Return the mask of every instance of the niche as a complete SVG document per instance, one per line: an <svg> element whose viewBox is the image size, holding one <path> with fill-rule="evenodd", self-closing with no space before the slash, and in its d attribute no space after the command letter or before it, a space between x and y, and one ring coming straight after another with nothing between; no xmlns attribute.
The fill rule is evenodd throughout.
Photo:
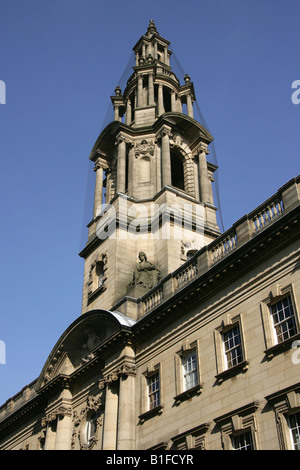
<svg viewBox="0 0 300 470"><path fill-rule="evenodd" d="M150 158L146 156L142 157L141 157L139 161L139 168L140 182L143 183L149 183L151 180L151 165Z"/></svg>

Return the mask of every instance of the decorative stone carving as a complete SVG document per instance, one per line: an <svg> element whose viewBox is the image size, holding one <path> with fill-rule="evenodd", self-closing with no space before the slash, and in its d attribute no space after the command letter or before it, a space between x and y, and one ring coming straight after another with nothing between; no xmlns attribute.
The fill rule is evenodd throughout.
<svg viewBox="0 0 300 470"><path fill-rule="evenodd" d="M44 385L48 382L54 377L56 372L59 368L63 361L66 355L63 349L62 345L56 352L49 365L48 366L44 376L44 379L42 385Z"/></svg>
<svg viewBox="0 0 300 470"><path fill-rule="evenodd" d="M176 146L180 147L183 143L183 139L178 135L174 134L172 135L173 141L173 145Z"/></svg>
<svg viewBox="0 0 300 470"><path fill-rule="evenodd" d="M207 146L204 145L206 144L200 143L201 144L197 147L196 152L199 156L202 152L204 152L206 156L207 155L209 154L209 150L208 150Z"/></svg>
<svg viewBox="0 0 300 470"><path fill-rule="evenodd" d="M136 367L132 365L124 364L118 369L117 373L119 377L121 377L125 378L129 376L135 376L136 374Z"/></svg>
<svg viewBox="0 0 300 470"><path fill-rule="evenodd" d="M141 143L135 145L134 152L136 158L140 157L141 156L153 156L154 154L155 146L153 142L154 141L147 142L147 140L142 140Z"/></svg>
<svg viewBox="0 0 300 470"><path fill-rule="evenodd" d="M94 357L91 351L100 343L100 340L95 331L92 327L88 326L85 331L86 338L87 336L86 342L83 346L81 352L81 358L82 362L87 362Z"/></svg>
<svg viewBox="0 0 300 470"><path fill-rule="evenodd" d="M72 408L63 405L47 414L46 415L41 421L42 428L43 427L44 427L48 424L50 424L59 418L61 419L65 416L72 416Z"/></svg>
<svg viewBox="0 0 300 470"><path fill-rule="evenodd" d="M99 157L95 162L95 167L94 165L93 171L95 171L95 172L99 169L106 169L107 167L107 166L106 162L102 162L104 161Z"/></svg>
<svg viewBox="0 0 300 470"><path fill-rule="evenodd" d="M164 136L168 136L170 139L172 136L172 134L171 129L165 126L157 133L157 136L156 134L157 139L160 139L164 137Z"/></svg>
<svg viewBox="0 0 300 470"><path fill-rule="evenodd" d="M104 378L99 381L99 389L104 390L107 384L112 384L112 383L117 381L121 378L126 378L129 376L135 376L136 374L136 366L130 363L124 363L113 371L105 375Z"/></svg>
<svg viewBox="0 0 300 470"><path fill-rule="evenodd" d="M85 450L92 449L98 441L99 437L99 430L103 423L103 413L100 414L101 407L103 407L102 392L98 396L88 396L86 401L86 405L81 409L79 414L76 410L73 414L73 430L71 444L71 449L74 450L76 444L77 438L79 442L80 449ZM81 428L85 421L87 423L88 415L92 412L100 413L97 419L97 428L96 433L92 440L88 443L83 441L81 434Z"/></svg>
<svg viewBox="0 0 300 470"><path fill-rule="evenodd" d="M193 254L197 252L198 249L196 245L194 240L192 241L181 241L181 258L182 260L186 260L190 258Z"/></svg>
<svg viewBox="0 0 300 470"><path fill-rule="evenodd" d="M104 288L105 283L106 279L107 263L108 259L107 257L107 253L103 253L99 255L91 264L88 277L88 296L90 296L99 288Z"/></svg>
<svg viewBox="0 0 300 470"><path fill-rule="evenodd" d="M133 278L130 286L133 287L140 285L148 289L152 288L159 282L160 278L160 270L155 266L147 260L147 257L145 253L141 251L139 254L139 262L136 266L133 274Z"/></svg>

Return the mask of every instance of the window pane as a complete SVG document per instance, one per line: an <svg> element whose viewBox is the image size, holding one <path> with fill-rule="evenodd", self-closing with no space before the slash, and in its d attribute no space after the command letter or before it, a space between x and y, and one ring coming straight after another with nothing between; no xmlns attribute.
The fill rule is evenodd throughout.
<svg viewBox="0 0 300 470"><path fill-rule="evenodd" d="M296 414L289 416L289 424L291 431L293 441L294 449L296 450L300 450L300 412L296 413Z"/></svg>
<svg viewBox="0 0 300 470"><path fill-rule="evenodd" d="M182 358L183 374L183 387L184 391L188 390L193 387L197 385L198 385L197 361L196 353L195 351L187 355Z"/></svg>
<svg viewBox="0 0 300 470"><path fill-rule="evenodd" d="M242 349L240 332L239 325L236 326L224 333L223 337L227 367L230 368L238 364L243 361L243 353Z"/></svg>
<svg viewBox="0 0 300 470"><path fill-rule="evenodd" d="M148 390L149 408L150 410L154 408L160 404L160 400L159 379L159 373L157 372L149 377L148 380Z"/></svg>
<svg viewBox="0 0 300 470"><path fill-rule="evenodd" d="M234 450L252 450L253 448L252 436L250 431L247 432L233 437L232 438L232 445Z"/></svg>
<svg viewBox="0 0 300 470"><path fill-rule="evenodd" d="M93 414L92 414L87 423L87 441L90 442L94 437L96 433L97 427L97 414L95 413Z"/></svg>
<svg viewBox="0 0 300 470"><path fill-rule="evenodd" d="M276 303L270 307L270 310L272 315L274 327L276 334L277 340L279 344L297 333L297 329L294 315L293 308L290 295Z"/></svg>

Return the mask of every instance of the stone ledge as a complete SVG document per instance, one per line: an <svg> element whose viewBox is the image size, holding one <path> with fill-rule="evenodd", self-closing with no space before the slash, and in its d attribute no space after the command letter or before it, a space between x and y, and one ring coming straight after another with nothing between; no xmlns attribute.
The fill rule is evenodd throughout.
<svg viewBox="0 0 300 470"><path fill-rule="evenodd" d="M218 384L221 384L223 381L233 377L240 373L244 373L248 370L249 366L249 361L244 360L240 363L227 370L223 371L215 376L216 379Z"/></svg>

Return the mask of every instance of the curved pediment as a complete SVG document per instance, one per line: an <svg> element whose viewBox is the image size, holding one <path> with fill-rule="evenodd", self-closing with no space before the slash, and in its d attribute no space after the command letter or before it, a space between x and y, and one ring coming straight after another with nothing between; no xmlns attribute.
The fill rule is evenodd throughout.
<svg viewBox="0 0 300 470"><path fill-rule="evenodd" d="M173 131L176 131L185 135L185 136L190 142L199 141L197 140L202 139L208 143L208 144L213 141L213 137L207 129L195 119L191 117L181 113L177 112L167 112L162 115L159 119L163 122L165 122L171 126ZM157 119L157 124L159 121Z"/></svg>
<svg viewBox="0 0 300 470"><path fill-rule="evenodd" d="M52 350L42 370L37 382L36 388L39 389L60 374L69 375L93 357L93 350L108 338L124 327L131 327L132 321L120 313L103 310L94 310L84 314L73 322L61 336Z"/></svg>

